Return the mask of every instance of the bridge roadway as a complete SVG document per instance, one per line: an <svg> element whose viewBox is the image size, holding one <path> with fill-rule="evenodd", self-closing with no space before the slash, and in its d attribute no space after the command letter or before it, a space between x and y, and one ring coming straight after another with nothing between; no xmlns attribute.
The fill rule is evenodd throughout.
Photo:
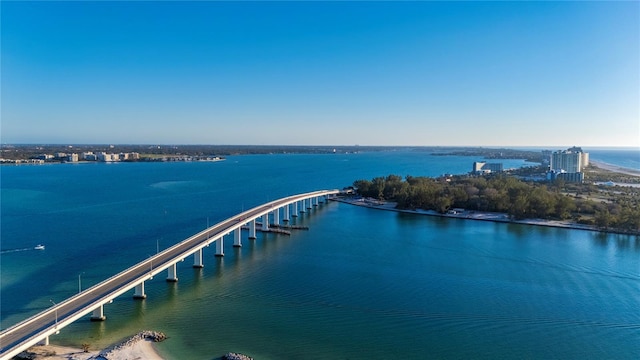
<svg viewBox="0 0 640 360"><path fill-rule="evenodd" d="M270 202L251 209L227 219L204 230L161 252L152 257L133 266L110 278L99 283L5 330L0 333L0 360L9 359L32 346L43 341L47 342L50 335L57 334L61 329L91 312L102 314L102 306L111 302L117 297L150 279L156 274L173 266L184 259L235 230L240 231L242 226L264 215L294 203L307 200L337 194L339 190L323 190L291 196Z"/></svg>

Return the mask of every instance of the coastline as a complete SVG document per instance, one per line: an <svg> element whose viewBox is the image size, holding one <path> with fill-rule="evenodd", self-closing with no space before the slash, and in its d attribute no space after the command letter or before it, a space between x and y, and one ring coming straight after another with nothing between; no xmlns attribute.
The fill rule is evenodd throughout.
<svg viewBox="0 0 640 360"><path fill-rule="evenodd" d="M605 230L592 225L587 225L576 223L571 221L540 219L527 219L517 220L511 219L506 213L471 211L463 209L460 212L443 214L432 210L426 210L418 209L414 210L396 209L397 203L372 199L366 199L362 198L349 200L345 198L336 198L334 200L352 205L365 207L375 209L405 213L441 217L474 220L530 225L552 227L599 232L638 236L638 234L612 230ZM640 170L623 167L598 161L591 161L592 165L598 168L620 174L636 177L640 177ZM615 185L638 186L634 184L617 184Z"/></svg>
<svg viewBox="0 0 640 360"><path fill-rule="evenodd" d="M156 350L153 344L155 342L162 341L160 337L155 337L150 335L158 335L158 333L143 331L103 350L90 350L85 353L83 349L66 346L54 345L40 345L34 346L25 352L29 354L33 354L33 357L22 357L31 359L64 360L74 359L75 360L131 360L135 359L156 360L164 360Z"/></svg>
<svg viewBox="0 0 640 360"><path fill-rule="evenodd" d="M620 166L603 162L590 160L591 165L601 169L622 174L631 176L640 177L640 170L622 167Z"/></svg>
<svg viewBox="0 0 640 360"><path fill-rule="evenodd" d="M356 206L360 206L373 209L398 212L412 214L451 218L497 222L516 224L541 226L554 227L579 230L583 230L599 232L606 232L594 226L579 224L570 221L535 219L511 220L507 214L491 212L467 211L466 210L455 214L442 214L432 210L424 210L420 209L412 210L396 209L396 202L390 202L375 200L369 200L361 198L357 200L350 200L342 198L336 198L333 200Z"/></svg>

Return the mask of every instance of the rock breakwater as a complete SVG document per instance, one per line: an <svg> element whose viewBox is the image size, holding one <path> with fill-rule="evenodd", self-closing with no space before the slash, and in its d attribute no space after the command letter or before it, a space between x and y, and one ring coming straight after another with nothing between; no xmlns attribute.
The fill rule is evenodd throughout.
<svg viewBox="0 0 640 360"><path fill-rule="evenodd" d="M122 342L102 351L99 355L98 359L107 359L118 358L120 352L124 349L130 348L138 342L143 340L155 342L161 342L167 339L167 337L164 333L146 330L139 333L127 339Z"/></svg>
<svg viewBox="0 0 640 360"><path fill-rule="evenodd" d="M231 353L229 353L225 354L222 358L224 360L252 360L254 359L250 357L242 354L229 352Z"/></svg>

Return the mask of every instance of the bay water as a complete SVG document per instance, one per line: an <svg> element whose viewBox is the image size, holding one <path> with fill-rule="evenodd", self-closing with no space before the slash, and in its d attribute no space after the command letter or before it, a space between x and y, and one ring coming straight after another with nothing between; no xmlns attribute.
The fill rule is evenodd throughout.
<svg viewBox="0 0 640 360"><path fill-rule="evenodd" d="M291 236L259 233L256 240L243 239L243 248L233 248L227 239L224 258L215 258L213 248L205 248L205 268L193 270L191 257L178 265L178 283L166 283L161 275L146 283L147 299L140 301L127 294L105 306L106 322L78 321L51 338L52 343L101 348L145 329L165 332L170 338L156 347L166 359L214 359L229 351L245 353L258 359L361 359L396 358L415 359L504 358L574 359L581 358L637 358L640 351L640 240L636 237L583 231L432 217L368 209L331 201L293 220L294 224L309 226L309 230L294 231ZM346 154L293 154L230 156L224 162L76 164L1 167L0 321L3 329L121 271L211 225L247 209L284 196L321 189L343 188L356 180L391 174L419 176L467 173L476 158L432 155L408 150ZM522 160L503 161L506 168L526 165ZM44 252L32 249L37 243L46 245Z"/></svg>

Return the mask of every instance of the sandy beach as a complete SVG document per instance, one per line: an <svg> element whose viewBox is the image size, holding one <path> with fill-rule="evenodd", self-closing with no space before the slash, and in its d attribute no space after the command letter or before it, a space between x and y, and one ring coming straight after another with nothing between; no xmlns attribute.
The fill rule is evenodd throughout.
<svg viewBox="0 0 640 360"><path fill-rule="evenodd" d="M530 219L516 220L510 219L508 215L503 213L469 211L465 211L453 213L442 214L435 211L418 209L414 210L407 210L397 209L395 202L380 201L372 199L355 199L336 198L336 200L342 202L358 206L362 206L376 209L400 212L444 217L501 222L565 228L595 231L602 231L595 226L584 225L569 221L537 219ZM615 165L595 161L591 161L591 164L602 169L626 175L640 177L640 171L638 170L625 168Z"/></svg>
<svg viewBox="0 0 640 360"><path fill-rule="evenodd" d="M396 209L396 202L390 202L367 199L346 199L336 198L335 200L352 205L361 206L375 209L423 215L464 219L511 223L542 226L557 227L583 230L600 231L597 227L593 226L579 224L569 221L537 219L530 219L516 220L510 219L508 215L503 213L471 211L462 211L454 213L441 214L435 211L418 209L414 210L408 210Z"/></svg>
<svg viewBox="0 0 640 360"><path fill-rule="evenodd" d="M32 359L63 360L161 360L163 359L156 351L153 345L154 341L150 338L145 337L143 332L136 335L120 343L101 351L91 350L85 353L82 349L55 345L44 345L31 347L27 352L35 355Z"/></svg>
<svg viewBox="0 0 640 360"><path fill-rule="evenodd" d="M86 352L78 348L53 345L41 345L35 346L20 354L15 358L19 359L42 360L42 359L53 360L163 360L156 350L153 344L167 339L166 335L160 332L148 331L143 331L125 340L100 351L92 350ZM253 358L243 354L230 352L220 358L227 360L253 360Z"/></svg>
<svg viewBox="0 0 640 360"><path fill-rule="evenodd" d="M627 168L625 168L615 165L605 163L596 161L590 161L591 164L598 168L626 175L640 177L640 170L636 170Z"/></svg>

